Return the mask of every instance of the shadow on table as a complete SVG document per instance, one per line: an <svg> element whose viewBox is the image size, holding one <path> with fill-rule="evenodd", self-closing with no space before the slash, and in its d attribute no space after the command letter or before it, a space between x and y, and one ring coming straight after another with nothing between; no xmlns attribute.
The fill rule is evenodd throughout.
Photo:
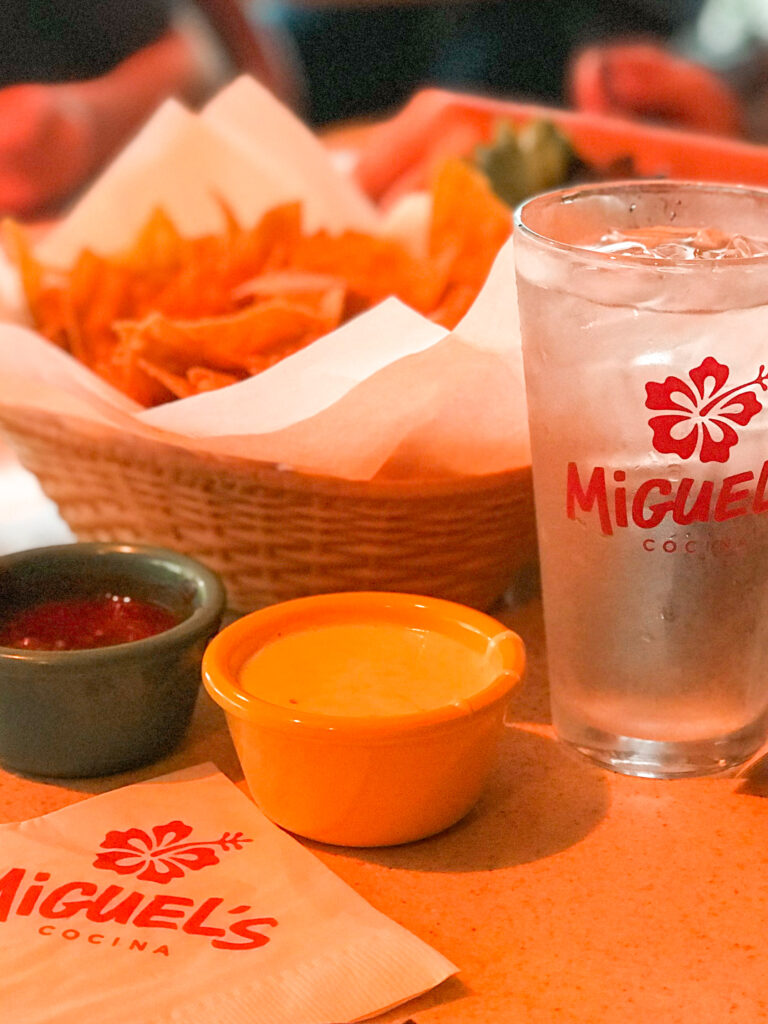
<svg viewBox="0 0 768 1024"><path fill-rule="evenodd" d="M355 858L391 868L430 872L470 872L510 867L551 856L576 844L588 835L606 815L609 804L609 791L605 774L599 769L577 759L553 739L516 727L509 727L504 738L497 768L481 800L460 823L432 838L396 847L349 850Z"/></svg>
<svg viewBox="0 0 768 1024"><path fill-rule="evenodd" d="M506 718L519 722L547 724L551 721L549 702L549 691L543 618L538 567L532 564L516 578L515 584L489 613L522 637L526 650L526 670L522 683L513 693Z"/></svg>
<svg viewBox="0 0 768 1024"><path fill-rule="evenodd" d="M738 771L737 777L738 785L735 792L743 795L763 797L768 797L768 753L764 750L756 758Z"/></svg>
<svg viewBox="0 0 768 1024"><path fill-rule="evenodd" d="M69 790L96 795L130 784L149 781L194 765L211 762L234 783L242 783L244 776L243 771L232 744L223 712L201 688L189 729L178 747L162 759L130 771L107 776L73 779L48 779L38 778L37 781L65 787Z"/></svg>
<svg viewBox="0 0 768 1024"><path fill-rule="evenodd" d="M458 1024L463 1019L459 1003L473 994L473 990L459 977L454 975L427 992L405 1004L387 1011L371 1020L369 1024L421 1024L426 1020L422 1015L432 1007L444 1007L446 1011L450 1008L453 1015L449 1018L442 1014L440 1019L450 1019Z"/></svg>

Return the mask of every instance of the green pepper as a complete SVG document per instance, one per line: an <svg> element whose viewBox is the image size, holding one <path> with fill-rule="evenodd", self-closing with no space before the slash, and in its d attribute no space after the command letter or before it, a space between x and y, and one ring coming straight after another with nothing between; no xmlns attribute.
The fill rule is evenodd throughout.
<svg viewBox="0 0 768 1024"><path fill-rule="evenodd" d="M496 127L493 141L489 144L477 146L472 157L473 164L487 176L494 191L500 199L512 207L531 195L561 185L567 181L577 159L570 142L552 123L544 120L535 120L517 130L510 122L500 122Z"/></svg>

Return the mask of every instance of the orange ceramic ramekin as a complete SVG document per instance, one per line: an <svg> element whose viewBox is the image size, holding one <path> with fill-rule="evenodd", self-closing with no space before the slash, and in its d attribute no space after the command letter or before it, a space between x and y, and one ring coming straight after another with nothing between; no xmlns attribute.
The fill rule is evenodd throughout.
<svg viewBox="0 0 768 1024"><path fill-rule="evenodd" d="M253 798L267 816L291 832L326 843L353 846L393 845L419 839L443 830L464 816L477 800L493 762L509 695L522 676L526 656L521 639L490 616L456 603L428 597L380 592L356 592L321 595L288 601L245 616L222 631L207 648L203 662L203 679L210 696L225 709L229 728ZM405 629L436 631L483 654L476 689L469 698L425 711L396 715L357 717L297 711L265 701L242 689L239 677L244 664L263 646L291 632L349 623L400 625Z"/></svg>

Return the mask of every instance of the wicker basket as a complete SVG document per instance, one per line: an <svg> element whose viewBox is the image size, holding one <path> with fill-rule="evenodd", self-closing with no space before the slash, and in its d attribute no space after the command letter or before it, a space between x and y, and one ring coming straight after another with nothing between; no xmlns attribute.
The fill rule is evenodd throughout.
<svg viewBox="0 0 768 1024"><path fill-rule="evenodd" d="M536 547L530 468L483 477L423 482L353 482L280 470L273 465L217 456L159 442L94 429L93 425L70 417L0 407L0 429L79 539L153 543L191 554L221 574L227 587L231 607L241 612L299 596L339 590L393 590L436 595L486 609L500 597L516 571L535 559Z"/></svg>

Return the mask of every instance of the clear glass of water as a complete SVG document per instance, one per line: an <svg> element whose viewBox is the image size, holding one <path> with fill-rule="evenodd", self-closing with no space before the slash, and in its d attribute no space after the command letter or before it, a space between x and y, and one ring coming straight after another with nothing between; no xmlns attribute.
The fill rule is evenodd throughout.
<svg viewBox="0 0 768 1024"><path fill-rule="evenodd" d="M723 772L745 761L763 744L768 728L768 192L737 187L648 181L599 185L544 194L524 203L515 213L515 252L541 565L553 722L560 739L602 765L627 774L666 778Z"/></svg>

